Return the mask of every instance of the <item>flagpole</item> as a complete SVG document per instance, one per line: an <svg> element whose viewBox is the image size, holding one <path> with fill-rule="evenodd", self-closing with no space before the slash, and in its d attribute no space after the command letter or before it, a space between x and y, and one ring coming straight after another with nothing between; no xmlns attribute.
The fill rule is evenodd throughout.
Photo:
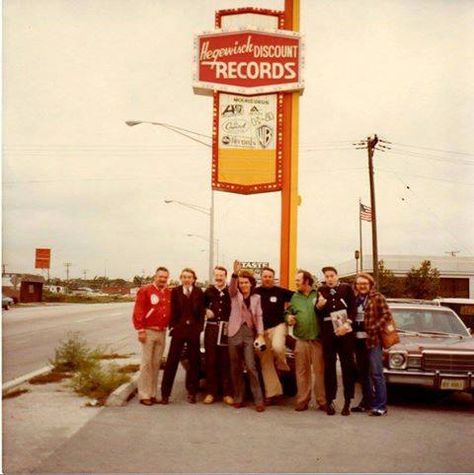
<svg viewBox="0 0 474 475"><path fill-rule="evenodd" d="M360 258L360 271L363 272L363 256L362 237L362 228L361 209L361 200L359 197L359 236L360 244L359 242Z"/></svg>

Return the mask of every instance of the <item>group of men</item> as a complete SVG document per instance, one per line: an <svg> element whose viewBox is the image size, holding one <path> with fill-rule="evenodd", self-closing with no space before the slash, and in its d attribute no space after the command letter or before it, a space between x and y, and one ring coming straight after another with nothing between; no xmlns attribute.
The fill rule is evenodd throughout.
<svg viewBox="0 0 474 475"><path fill-rule="evenodd" d="M341 413L348 416L356 378L354 334L351 325L356 316L355 296L351 286L339 281L336 269L332 267L323 268L325 283L316 290L312 274L302 270L296 273L296 292L275 285L275 271L267 266L261 271L261 284L252 291L259 295L263 318L264 342L259 340L255 350L259 357L265 393L265 405L273 404L284 395L278 372L290 371L286 358L286 339L289 325L296 340L294 356L297 387L295 411L308 410L312 389L312 374L314 378L314 397L318 407L329 415L336 414L334 403L337 389L336 359L339 355L342 371L345 403ZM170 289L168 285L169 271L161 266L156 271L153 283L139 289L133 315L133 323L142 347L142 360L138 385L139 403L149 406L157 403L158 376L168 328L171 340L161 385L161 404L168 404L177 370L185 344L187 364L186 379L187 401L195 404L199 385L200 363L200 334L204 330L206 388L203 404L211 404L221 398L225 404L235 406L228 350L225 334L231 310L227 271L224 267L219 266L214 269L214 283L204 290L196 286L196 273L190 268L183 269L180 276L181 285ZM333 315L344 317L336 326Z"/></svg>

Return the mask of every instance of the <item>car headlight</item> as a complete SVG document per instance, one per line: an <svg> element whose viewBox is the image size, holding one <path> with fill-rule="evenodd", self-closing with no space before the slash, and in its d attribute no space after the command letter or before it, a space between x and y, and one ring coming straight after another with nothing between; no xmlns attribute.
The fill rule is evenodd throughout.
<svg viewBox="0 0 474 475"><path fill-rule="evenodd" d="M407 365L407 357L406 353L402 352L393 352L389 354L389 367L395 369L405 369Z"/></svg>

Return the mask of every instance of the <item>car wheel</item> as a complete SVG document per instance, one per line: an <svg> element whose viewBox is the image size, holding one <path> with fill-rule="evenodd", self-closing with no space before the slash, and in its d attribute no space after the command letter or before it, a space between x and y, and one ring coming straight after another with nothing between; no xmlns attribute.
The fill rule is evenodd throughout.
<svg viewBox="0 0 474 475"><path fill-rule="evenodd" d="M8 304L7 304L3 306L4 311L5 310L9 310L9 308L10 308Z"/></svg>

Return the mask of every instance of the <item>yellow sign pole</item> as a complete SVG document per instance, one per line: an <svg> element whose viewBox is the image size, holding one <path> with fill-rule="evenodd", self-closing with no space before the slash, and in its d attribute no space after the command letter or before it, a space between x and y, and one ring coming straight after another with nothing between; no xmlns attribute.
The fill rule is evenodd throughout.
<svg viewBox="0 0 474 475"><path fill-rule="evenodd" d="M298 151L299 117L299 92L283 94L283 182L281 202L281 235L280 258L280 285L295 289L295 280L297 260L297 209L299 204L298 185ZM300 15L300 0L285 0L285 29L299 31Z"/></svg>

